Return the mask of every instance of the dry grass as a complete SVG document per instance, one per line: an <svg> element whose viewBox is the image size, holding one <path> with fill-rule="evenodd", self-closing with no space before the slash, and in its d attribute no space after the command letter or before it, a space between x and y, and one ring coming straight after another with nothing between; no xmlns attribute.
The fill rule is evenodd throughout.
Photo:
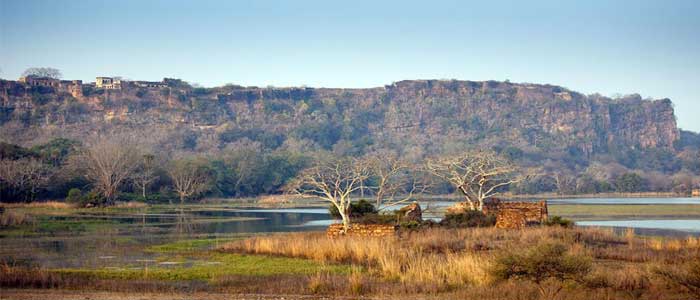
<svg viewBox="0 0 700 300"><path fill-rule="evenodd" d="M0 203L0 207L7 208L39 208L60 209L65 209L72 208L72 205L68 203L55 201L47 201L45 202L41 202L19 203Z"/></svg>
<svg viewBox="0 0 700 300"><path fill-rule="evenodd" d="M275 255L306 258L329 263L349 263L366 269L364 275L373 278L369 285L367 278L354 273L348 277L350 293L425 293L448 292L464 296L459 291L465 288L473 292L467 299L476 299L474 295L482 295L488 299L529 299L538 298L536 286L526 282L495 282L489 275L496 256L504 252L530 248L534 245L554 242L566 245L570 253L594 259L593 273L586 277L586 282L572 286L568 285L557 297L564 299L585 299L589 297L598 297L620 299L640 299L657 297L684 299L684 291L671 289L650 271L652 266L661 265L668 268L690 261L700 259L700 238L677 239L641 238L628 231L620 236L607 229L583 228L568 229L555 227L542 227L523 230L501 230L493 228L455 229L434 228L415 232L403 233L400 237L372 238L349 237L329 240L323 233L299 233L258 236L224 245L220 251ZM323 275L319 274L309 280L309 291L316 292L327 290ZM510 286L508 291L501 289L505 284ZM552 283L554 289L558 283Z"/></svg>
<svg viewBox="0 0 700 300"><path fill-rule="evenodd" d="M148 204L142 202L134 201L131 201L127 202L118 202L113 206L111 207L118 208L143 208L148 207Z"/></svg>
<svg viewBox="0 0 700 300"><path fill-rule="evenodd" d="M19 212L8 210L0 213L0 227L15 226L30 224L34 223L34 219L30 215L23 212Z"/></svg>

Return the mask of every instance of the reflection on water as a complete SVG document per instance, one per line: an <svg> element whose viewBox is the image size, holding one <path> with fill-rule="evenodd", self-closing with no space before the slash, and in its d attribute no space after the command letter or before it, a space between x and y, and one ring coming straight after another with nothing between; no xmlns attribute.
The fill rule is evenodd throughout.
<svg viewBox="0 0 700 300"><path fill-rule="evenodd" d="M551 199L547 201L550 204L696 204L700 205L700 198L573 198L571 199Z"/></svg>
<svg viewBox="0 0 700 300"><path fill-rule="evenodd" d="M576 225L583 226L592 226L615 227L631 228L650 229L656 229L673 230L694 233L700 233L700 220L614 220L610 221L580 221L576 222Z"/></svg>

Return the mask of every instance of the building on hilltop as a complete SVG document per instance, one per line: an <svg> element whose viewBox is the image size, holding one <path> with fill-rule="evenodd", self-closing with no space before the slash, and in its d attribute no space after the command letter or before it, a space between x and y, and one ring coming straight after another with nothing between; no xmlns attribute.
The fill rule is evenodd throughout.
<svg viewBox="0 0 700 300"><path fill-rule="evenodd" d="M161 82L143 81L135 81L132 83L136 86L140 87L159 88L166 87L168 86L165 82Z"/></svg>
<svg viewBox="0 0 700 300"><path fill-rule="evenodd" d="M112 89L121 89L122 85L121 79L117 78L109 77L96 77L96 79L95 83L97 88Z"/></svg>
<svg viewBox="0 0 700 300"><path fill-rule="evenodd" d="M33 86L59 87L60 83L60 80L53 78L30 75L28 76L24 76L19 78L19 81L28 85Z"/></svg>

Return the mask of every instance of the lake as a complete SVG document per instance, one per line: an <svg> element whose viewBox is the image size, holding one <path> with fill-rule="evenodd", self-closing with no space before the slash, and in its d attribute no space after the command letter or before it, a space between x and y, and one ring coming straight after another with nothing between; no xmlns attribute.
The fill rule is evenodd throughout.
<svg viewBox="0 0 700 300"><path fill-rule="evenodd" d="M320 231L333 222L326 207L296 208L243 208L222 204L218 205L196 205L180 208L165 206L123 211L101 211L81 210L66 214L50 214L37 217L34 225L24 229L0 230L0 263L35 265L50 268L75 268L79 267L102 268L120 267L126 265L161 264L165 266L187 264L189 258L185 256L178 262L156 261L159 255L148 248L155 245L197 239L207 239L214 242L214 246L232 239L263 233L305 231ZM575 220L578 226L592 226L611 227L619 229L632 228L639 234L675 236L700 236L700 199L680 198L642 198L628 199L611 198L607 199L562 199L550 200L550 214L559 207L576 206L590 207L608 205L624 211L626 207L640 206L681 207L685 211L694 211L697 217L647 216L632 215L624 218L610 217L600 219L590 218ZM440 219L446 207L453 205L456 201L420 201L425 211L425 218Z"/></svg>

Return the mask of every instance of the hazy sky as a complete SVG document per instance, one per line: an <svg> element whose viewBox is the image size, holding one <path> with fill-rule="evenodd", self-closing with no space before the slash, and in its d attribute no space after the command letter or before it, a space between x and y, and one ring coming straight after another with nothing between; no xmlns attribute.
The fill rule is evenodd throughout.
<svg viewBox="0 0 700 300"><path fill-rule="evenodd" d="M231 83L262 86L367 87L380 86L404 79L419 79L510 80L514 82L552 83L585 93L598 92L605 95L639 93L644 97L671 98L675 104L680 127L700 132L700 1L611 1L443 1L435 0L413 1L302 1L173 1L68 1L0 0L0 78L17 78L27 67L50 66L63 70L64 78L94 81L95 76L112 75L145 80L159 80L164 77L175 77L209 86Z"/></svg>

